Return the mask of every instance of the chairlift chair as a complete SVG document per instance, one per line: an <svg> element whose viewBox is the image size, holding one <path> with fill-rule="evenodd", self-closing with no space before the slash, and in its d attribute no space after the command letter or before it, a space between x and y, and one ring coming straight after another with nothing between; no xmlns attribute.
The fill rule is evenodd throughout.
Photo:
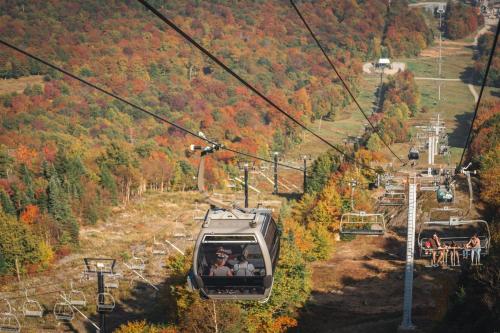
<svg viewBox="0 0 500 333"><path fill-rule="evenodd" d="M445 206L438 208L431 208L429 212L429 222L448 222L463 219L464 213L463 209L456 207Z"/></svg>
<svg viewBox="0 0 500 333"><path fill-rule="evenodd" d="M385 220L383 214L369 214L363 211L358 212L354 212L346 213L341 216L340 229L341 234L368 235L383 235L386 229Z"/></svg>
<svg viewBox="0 0 500 333"><path fill-rule="evenodd" d="M388 183L390 184L386 184L384 188L385 188L386 191L391 192L401 192L405 191L405 186L404 184L392 183Z"/></svg>
<svg viewBox="0 0 500 333"><path fill-rule="evenodd" d="M433 192L437 190L439 186L438 187L438 182L434 176L428 176L426 175L418 178L419 184L419 189L422 191L429 191Z"/></svg>
<svg viewBox="0 0 500 333"><path fill-rule="evenodd" d="M6 305L5 309L4 307L0 308L0 313L13 313L13 311L15 311L10 303L8 299L5 298L1 300L6 304Z"/></svg>
<svg viewBox="0 0 500 333"><path fill-rule="evenodd" d="M85 295L82 291L78 290L75 290L73 286L73 282L71 281L70 285L71 289L68 296L69 303L74 306L81 307L85 307L87 303Z"/></svg>
<svg viewBox="0 0 500 333"><path fill-rule="evenodd" d="M99 293L97 296L97 310L100 312L110 312L114 310L115 306L115 300L113 296L108 292L102 292L104 293Z"/></svg>
<svg viewBox="0 0 500 333"><path fill-rule="evenodd" d="M145 261L141 258L135 256L135 252L132 252L132 257L129 261L129 263L130 269L138 271L144 271L145 269Z"/></svg>
<svg viewBox="0 0 500 333"><path fill-rule="evenodd" d="M383 195L379 200L379 204L382 206L400 206L404 205L406 201L406 197L405 193L400 192L386 191Z"/></svg>
<svg viewBox="0 0 500 333"><path fill-rule="evenodd" d="M10 313L0 313L0 332L3 333L20 333L21 331L21 325L17 317L17 316L12 313L8 312Z"/></svg>
<svg viewBox="0 0 500 333"><path fill-rule="evenodd" d="M175 238L186 238L187 236L186 230L185 226L176 219L174 223L174 231L172 236Z"/></svg>
<svg viewBox="0 0 500 333"><path fill-rule="evenodd" d="M154 235L154 238L152 246L152 254L155 255L164 255L168 254L168 249L164 243L156 241L156 237Z"/></svg>
<svg viewBox="0 0 500 333"><path fill-rule="evenodd" d="M54 316L57 321L66 322L72 321L73 320L75 315L73 309L71 305L65 302L59 302L54 305L54 307L53 312Z"/></svg>
<svg viewBox="0 0 500 333"><path fill-rule="evenodd" d="M110 274L106 277L104 282L105 288L111 289L115 289L119 288L119 279L121 275L116 273L114 274Z"/></svg>
<svg viewBox="0 0 500 333"><path fill-rule="evenodd" d="M88 281L92 279L95 279L96 277L95 271L97 271L97 267L93 264L89 264L89 266L88 266L84 264L83 270L80 278L80 282Z"/></svg>
<svg viewBox="0 0 500 333"><path fill-rule="evenodd" d="M427 257L431 257L431 252L426 250L425 245L435 232L440 236L441 242L448 243L453 241L457 245L462 246L468 242L473 234L477 234L481 244L481 255L485 256L489 254L489 249L491 240L491 236L488 224L485 220L464 220L452 215L448 221L440 220L431 221L422 223L420 226L417 238L419 250L419 254L421 258Z"/></svg>
<svg viewBox="0 0 500 333"><path fill-rule="evenodd" d="M38 301L34 300L28 298L28 293L26 289L25 292L25 297L26 299L23 305L22 310L24 316L27 317L42 317L44 312L43 309Z"/></svg>

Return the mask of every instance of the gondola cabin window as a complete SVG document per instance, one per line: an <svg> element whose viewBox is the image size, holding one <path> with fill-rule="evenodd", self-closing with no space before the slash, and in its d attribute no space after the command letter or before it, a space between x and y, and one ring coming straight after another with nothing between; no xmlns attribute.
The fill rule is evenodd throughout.
<svg viewBox="0 0 500 333"><path fill-rule="evenodd" d="M276 224L271 217L266 225L267 228L264 232L266 244L269 252L272 263L273 271L276 266L276 262L278 258L279 243L279 239L280 235Z"/></svg>
<svg viewBox="0 0 500 333"><path fill-rule="evenodd" d="M265 264L262 251L254 235L205 235L199 253L198 261L199 265L198 270L202 276L229 277L235 277L240 276L239 272L243 266L246 272L244 276L266 276Z"/></svg>

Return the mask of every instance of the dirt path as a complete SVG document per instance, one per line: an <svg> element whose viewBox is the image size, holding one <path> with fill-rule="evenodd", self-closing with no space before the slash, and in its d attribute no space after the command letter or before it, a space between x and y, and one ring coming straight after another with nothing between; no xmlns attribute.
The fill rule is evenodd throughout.
<svg viewBox="0 0 500 333"><path fill-rule="evenodd" d="M476 48L478 44L478 40L481 35L487 33L495 23L495 20L486 19L485 25L477 32L474 38L472 45L475 49ZM469 89L474 98L474 100L477 104L479 97L474 85L473 85L469 83L468 86Z"/></svg>
<svg viewBox="0 0 500 333"><path fill-rule="evenodd" d="M474 102L475 100L476 104L479 98L479 96L475 89L475 87L471 84L470 83L468 84L467 85L470 91L474 98Z"/></svg>

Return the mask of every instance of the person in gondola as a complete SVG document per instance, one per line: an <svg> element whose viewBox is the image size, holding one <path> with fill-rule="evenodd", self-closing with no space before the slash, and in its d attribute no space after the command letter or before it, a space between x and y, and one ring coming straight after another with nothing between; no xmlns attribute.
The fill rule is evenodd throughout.
<svg viewBox="0 0 500 333"><path fill-rule="evenodd" d="M252 276L254 275L254 271L255 269L253 264L249 263L244 254L243 254L239 256L238 257L238 263L233 266L233 271L235 276Z"/></svg>
<svg viewBox="0 0 500 333"><path fill-rule="evenodd" d="M224 255L218 253L217 255L215 264L211 267L209 275L212 276L222 277L229 276L233 276L233 274L231 270L228 266L225 266L225 262L226 258Z"/></svg>
<svg viewBox="0 0 500 333"><path fill-rule="evenodd" d="M225 249L223 246L219 246L217 249L216 254L217 257L223 257L224 261L223 265L226 265L228 258L229 260L229 255L233 254L231 253L233 252L229 249Z"/></svg>

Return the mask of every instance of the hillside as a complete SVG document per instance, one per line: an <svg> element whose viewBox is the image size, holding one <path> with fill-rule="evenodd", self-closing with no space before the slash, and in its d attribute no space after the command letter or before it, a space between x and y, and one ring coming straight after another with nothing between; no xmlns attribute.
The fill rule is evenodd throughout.
<svg viewBox="0 0 500 333"><path fill-rule="evenodd" d="M250 162L251 206L270 206L281 233L280 259L275 272L272 296L267 303L208 301L186 289L186 278L191 267L193 236L201 226L196 222L206 207L200 194L195 193L198 156L188 151L189 144L207 144L82 84L0 45L0 169L0 297L12 299L18 313L22 306L25 287L37 297L47 283L52 287L39 297L47 313L71 280L90 297L95 298L95 284L80 276L83 256L105 255L118 259L120 289L111 291L117 300L115 311L109 315L109 328L121 333L235 332L384 331L395 329L401 317L402 278L406 209L378 208L377 200L385 189L372 189L378 167L394 170L400 166L389 145L404 161L416 126L440 111L454 136L464 139L457 126L468 126L473 99L466 86L466 64L477 60L475 80L480 73L492 36L480 37L477 55L462 41L450 42L444 70L454 67L452 82L461 89L445 89L446 102L434 103L435 86L422 81L435 67L436 14L408 6L406 1L371 0L303 1L297 4L377 130L377 134L369 127L288 1L171 1L151 0L151 4L286 112L346 151L342 156L294 124L201 53L135 1L8 1L0 3L0 38L45 59L158 115L230 148L269 159L278 151L282 163L302 167L302 156L312 157L303 189L303 173L279 167L279 196L267 195L273 190L272 167L221 148L206 160L208 190L219 194L226 202L242 205L240 182L242 162ZM415 321L423 331L431 331L445 316L445 309L463 313L469 309L454 300L456 281L471 289L495 275L495 258L484 261L490 271L471 278L465 270L461 277L454 271L428 271L420 260L415 278ZM498 102L486 99L473 132L474 140L467 156L481 172L478 183L486 214L498 214L497 153ZM383 237L339 237L341 216L350 210L351 194L358 210L384 212L391 228ZM445 19L450 38L470 38L482 22L471 6L461 6ZM40 329L84 332L92 329L81 316L61 326L49 314L40 319L22 318L28 332ZM362 71L364 64L372 65L381 57L404 62L394 66L392 74ZM145 282L125 266L137 256L146 260ZM152 250L158 240L164 245L173 242L180 250L170 246L168 255L156 256ZM423 210L435 205L435 193L418 197ZM488 299L481 303L485 318L494 316L496 309ZM99 321L94 299L83 311L94 321ZM463 189L456 190L461 204L467 199ZM354 194L349 185L354 178L359 185ZM463 145L452 142L454 157ZM494 230L493 248L498 249L498 232ZM417 168L426 163L423 150ZM480 288L481 296L495 288ZM418 55L424 50L427 57L427 63ZM496 97L492 87L487 97Z"/></svg>
<svg viewBox="0 0 500 333"><path fill-rule="evenodd" d="M89 89L51 69L3 47L0 51L0 76L7 79L19 78L24 81L31 75L43 75L43 82L27 85L22 93L13 92L1 95L0 172L4 210L50 234L49 242L57 247L78 242L78 224L93 224L106 217L109 206L128 201L148 189L181 190L193 188L197 159L187 157L185 150L190 143L200 143L176 129L162 125L131 108ZM272 151L289 152L301 139L297 128L196 51L134 2L100 2L72 3L53 0L47 3L7 1L0 4L2 38L61 66L195 132L200 131L232 148L269 158ZM280 3L255 1L237 5L214 2L153 2L185 30L296 118L308 123L319 117L333 118L350 102L303 28L291 8ZM382 1L354 8L351 1L341 1L338 6L304 4L304 11L331 52L343 75L353 84L357 82L362 60L380 55L383 30L400 15L407 15L407 7L399 7L388 16ZM207 181L213 187L222 187L228 177L238 174L236 162L241 159L228 152L219 152L214 160L208 159ZM419 12L414 10L418 22Z"/></svg>

